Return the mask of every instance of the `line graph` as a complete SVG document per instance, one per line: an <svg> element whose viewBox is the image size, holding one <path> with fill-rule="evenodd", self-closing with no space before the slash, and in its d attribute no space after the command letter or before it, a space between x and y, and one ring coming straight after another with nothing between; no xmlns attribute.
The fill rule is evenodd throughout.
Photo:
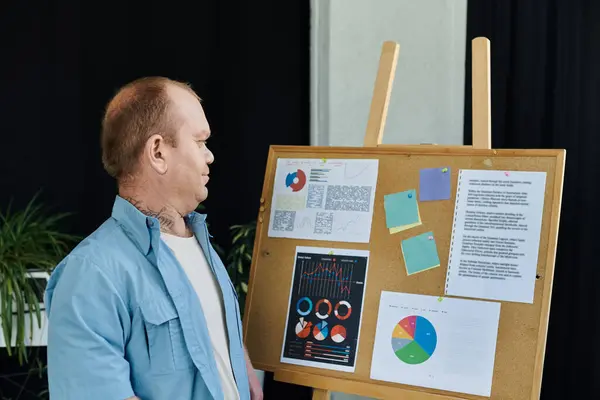
<svg viewBox="0 0 600 400"><path fill-rule="evenodd" d="M298 292L304 295L324 297L327 298L349 298L351 291L350 283L352 278L354 264L351 263L337 264L335 260L331 262L315 264L316 263L301 263L301 280L298 288Z"/></svg>
<svg viewBox="0 0 600 400"><path fill-rule="evenodd" d="M353 286L364 284L364 273L355 275L355 268L362 268L359 264L359 257L355 257L314 254L302 254L297 267L299 270L299 281L297 287L297 294L303 296L319 297L330 299L348 299L352 296Z"/></svg>
<svg viewBox="0 0 600 400"><path fill-rule="evenodd" d="M344 178L348 180L352 180L362 175L369 169L371 165L370 163L366 163L365 165L361 165L360 163L356 163L350 164L351 163L346 163L344 167Z"/></svg>
<svg viewBox="0 0 600 400"><path fill-rule="evenodd" d="M360 216L356 215L354 216L348 220L343 222L344 223L340 223L336 230L339 232L346 232L353 229L354 228L358 225L358 223Z"/></svg>
<svg viewBox="0 0 600 400"><path fill-rule="evenodd" d="M308 228L312 230L313 226L313 225L312 221L310 217L305 216L297 225L298 230L299 229L303 229Z"/></svg>

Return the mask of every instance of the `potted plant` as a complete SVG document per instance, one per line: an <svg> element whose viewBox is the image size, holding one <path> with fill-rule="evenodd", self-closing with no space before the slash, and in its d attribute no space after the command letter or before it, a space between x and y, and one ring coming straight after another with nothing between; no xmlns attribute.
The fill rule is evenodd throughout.
<svg viewBox="0 0 600 400"><path fill-rule="evenodd" d="M43 296L48 276L53 268L64 258L79 238L60 231L59 224L68 214L46 215L42 212L42 206L36 203L37 193L23 210L11 211L10 206L6 212L0 212L0 324L8 355L16 354L21 365L27 360L27 345L33 340L34 326L34 317L38 328L42 327Z"/></svg>
<svg viewBox="0 0 600 400"><path fill-rule="evenodd" d="M232 233L232 244L227 256L227 269L234 286L238 293L240 308L243 312L245 304L245 299L248 288L249 273L251 265L256 228L256 223L253 222L245 224L230 226Z"/></svg>

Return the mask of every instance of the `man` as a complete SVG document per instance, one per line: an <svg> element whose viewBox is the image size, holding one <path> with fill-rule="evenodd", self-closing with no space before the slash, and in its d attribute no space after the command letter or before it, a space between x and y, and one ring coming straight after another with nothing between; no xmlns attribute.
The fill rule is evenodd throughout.
<svg viewBox="0 0 600 400"><path fill-rule="evenodd" d="M236 293L221 261L210 244L204 216L193 211L207 198L208 167L215 159L206 144L211 132L199 98L187 85L159 77L138 79L123 87L109 103L103 121L102 138L103 164L108 173L117 180L119 193L114 203L111 217L81 243L57 266L50 279L46 293L46 305L49 318L48 341L48 373L50 398L60 400L121 400L130 399L153 400L201 400L205 399L262 400L262 390L242 341L240 314Z"/></svg>

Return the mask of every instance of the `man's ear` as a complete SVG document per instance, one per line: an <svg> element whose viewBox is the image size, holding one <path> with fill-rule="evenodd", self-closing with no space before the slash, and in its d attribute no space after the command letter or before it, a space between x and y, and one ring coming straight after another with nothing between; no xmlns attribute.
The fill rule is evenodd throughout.
<svg viewBox="0 0 600 400"><path fill-rule="evenodd" d="M153 134L147 141L145 146L144 153L145 157L149 163L149 164L155 171L161 175L165 174L167 172L168 168L165 151L167 144L162 136L158 134Z"/></svg>

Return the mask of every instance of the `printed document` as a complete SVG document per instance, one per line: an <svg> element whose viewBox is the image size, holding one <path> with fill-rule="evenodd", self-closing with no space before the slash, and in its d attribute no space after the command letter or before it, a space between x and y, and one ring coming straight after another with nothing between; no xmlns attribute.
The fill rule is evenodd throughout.
<svg viewBox="0 0 600 400"><path fill-rule="evenodd" d="M371 367L370 379L490 397L492 383L500 309L501 303L391 292L383 291L380 297L379 309Z"/></svg>
<svg viewBox="0 0 600 400"><path fill-rule="evenodd" d="M458 181L453 228L446 285L446 294L450 295L527 303L533 303L535 282L538 259L546 176L545 172L495 171L483 170L460 170Z"/></svg>
<svg viewBox="0 0 600 400"><path fill-rule="evenodd" d="M375 192L378 173L378 159L278 159L275 177L269 224L269 236L274 237L331 241L368 243L370 238Z"/></svg>

